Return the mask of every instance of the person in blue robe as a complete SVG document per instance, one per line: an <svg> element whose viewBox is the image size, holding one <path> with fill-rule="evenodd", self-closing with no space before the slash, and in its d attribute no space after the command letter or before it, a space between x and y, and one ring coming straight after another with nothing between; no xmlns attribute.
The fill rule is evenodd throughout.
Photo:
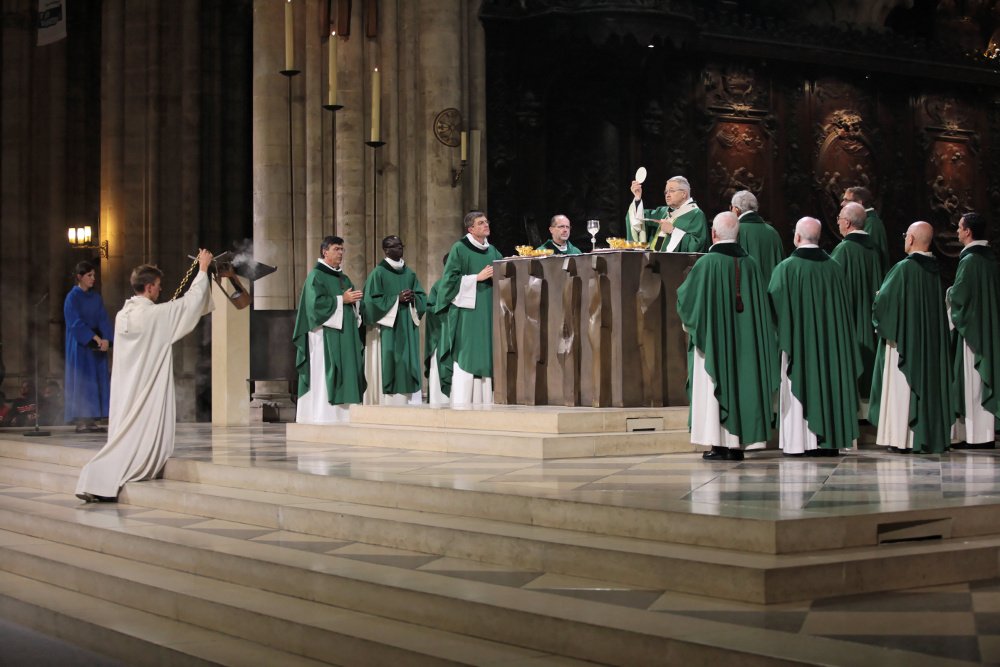
<svg viewBox="0 0 1000 667"><path fill-rule="evenodd" d="M114 337L113 328L100 295L93 289L96 279L96 272L93 264L85 261L77 264L75 271L76 284L67 295L64 304L64 315L66 327L65 346L64 415L67 423L76 423L76 432L104 432L96 421L108 418L109 410L110 379L108 361L108 353Z"/></svg>

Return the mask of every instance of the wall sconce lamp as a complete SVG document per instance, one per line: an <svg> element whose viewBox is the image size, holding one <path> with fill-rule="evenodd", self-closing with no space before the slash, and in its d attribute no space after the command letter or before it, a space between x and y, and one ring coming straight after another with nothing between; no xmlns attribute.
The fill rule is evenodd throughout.
<svg viewBox="0 0 1000 667"><path fill-rule="evenodd" d="M99 243L94 243L92 235L92 227L88 225L77 227L69 227L67 231L68 240L71 247L79 249L95 249L99 251L99 256L108 259L109 257L109 241L105 240Z"/></svg>

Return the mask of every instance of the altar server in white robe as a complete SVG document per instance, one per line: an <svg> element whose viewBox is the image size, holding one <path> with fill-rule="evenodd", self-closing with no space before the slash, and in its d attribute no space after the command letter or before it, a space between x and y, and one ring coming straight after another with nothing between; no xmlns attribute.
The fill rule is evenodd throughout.
<svg viewBox="0 0 1000 667"><path fill-rule="evenodd" d="M173 369L172 345L194 329L201 317L213 309L207 272L213 256L210 251L201 249L197 258L199 271L184 296L162 304L156 303L160 295L162 271L154 266L142 265L133 270L130 281L135 295L127 300L115 320L115 361L111 379L108 442L82 470L76 489L76 496L88 502L116 500L122 486L128 482L152 479L158 476L174 449L176 408Z"/></svg>

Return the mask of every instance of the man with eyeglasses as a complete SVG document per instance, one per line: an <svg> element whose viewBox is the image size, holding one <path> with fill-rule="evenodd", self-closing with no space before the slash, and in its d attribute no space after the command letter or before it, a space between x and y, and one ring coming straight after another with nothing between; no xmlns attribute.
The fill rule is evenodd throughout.
<svg viewBox="0 0 1000 667"><path fill-rule="evenodd" d="M422 381L419 325L426 308L426 295L416 275L403 259L404 246L399 236L391 235L383 239L382 246L385 257L368 276L363 290L362 307L363 320L369 328L366 360L368 384L365 402L385 405L418 405L422 403Z"/></svg>
<svg viewBox="0 0 1000 667"><path fill-rule="evenodd" d="M948 449L953 421L950 370L951 360L944 288L938 261L930 251L934 230L928 222L918 221L910 225L905 236L904 247L907 256L889 271L875 298L873 306L873 322L879 337L871 394L870 421L877 427L876 444L898 453L939 453Z"/></svg>
<svg viewBox="0 0 1000 667"><path fill-rule="evenodd" d="M435 313L447 313L439 343L438 363L452 368L450 398L452 406L492 405L492 375L493 371L492 316L493 262L502 259L500 252L489 243L490 226L485 212L473 211L465 215L463 226L467 234L451 247L437 293L434 308Z"/></svg>
<svg viewBox="0 0 1000 667"><path fill-rule="evenodd" d="M862 371L857 384L859 401L858 419L868 419L870 394L877 344L877 338L871 318L874 299L885 274L881 254L868 233L864 231L866 212L860 204L850 202L842 208L837 220L838 228L844 239L832 250L831 256L841 267L845 278L852 319L853 338L857 342L862 363Z"/></svg>
<svg viewBox="0 0 1000 667"><path fill-rule="evenodd" d="M888 270L889 262L888 243L886 234L885 225L875 210L870 204L874 203L872 193L868 188L860 186L846 188L841 203L841 207L852 202L860 204L866 212L866 217L864 229L879 250L884 269Z"/></svg>
<svg viewBox="0 0 1000 667"><path fill-rule="evenodd" d="M628 240L647 243L650 250L668 252L707 252L709 244L709 230L706 216L691 196L691 189L688 180L682 176L674 176L667 181L664 192L666 205L650 211L645 210L642 201L642 183L632 180L631 189L634 200L627 213L626 228Z"/></svg>
<svg viewBox="0 0 1000 667"><path fill-rule="evenodd" d="M551 238L547 240L536 249L552 249L556 255L575 255L582 254L582 251L572 244L569 240L571 229L571 223L567 216L560 214L551 217L549 229Z"/></svg>
<svg viewBox="0 0 1000 667"><path fill-rule="evenodd" d="M784 252L782 242L779 233L758 214L758 200L753 193L743 190L735 193L732 198L730 210L737 215L740 224L738 243L751 256L755 258L762 272L765 285L769 283L774 267L784 259Z"/></svg>
<svg viewBox="0 0 1000 667"><path fill-rule="evenodd" d="M342 267L345 252L344 238L330 235L323 238L320 245L320 255L314 267L307 276L301 292L293 335L298 375L298 398L296 406L296 423L327 424L350 421L349 405L362 403L366 385L364 370L364 341L360 331L362 324L360 309L363 292L357 289Z"/></svg>
<svg viewBox="0 0 1000 667"><path fill-rule="evenodd" d="M995 421L1000 415L1000 270L996 255L986 240L987 224L981 215L971 212L962 216L958 226L958 237L964 248L960 254L954 284L948 291L951 321L954 326L953 392L954 412L957 419L952 430L952 447L958 449L993 449L995 445Z"/></svg>

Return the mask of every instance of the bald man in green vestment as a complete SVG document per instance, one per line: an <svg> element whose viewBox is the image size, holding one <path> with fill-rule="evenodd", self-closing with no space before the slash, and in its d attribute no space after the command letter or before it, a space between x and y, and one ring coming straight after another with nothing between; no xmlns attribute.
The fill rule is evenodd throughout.
<svg viewBox="0 0 1000 667"><path fill-rule="evenodd" d="M958 238L964 247L960 255L954 284L948 292L954 343L952 392L954 413L956 417L952 438L954 448L991 449L995 447L995 423L1000 414L1000 267L995 253L986 240L987 228L985 219L977 213L966 213L958 224Z"/></svg>
<svg viewBox="0 0 1000 667"><path fill-rule="evenodd" d="M754 193L744 190L735 193L731 200L731 211L737 215L740 224L738 242L757 262L761 269L765 284L769 282L773 269L785 257L781 238L776 229L765 221L758 212L758 202Z"/></svg>
<svg viewBox="0 0 1000 667"><path fill-rule="evenodd" d="M859 204L850 201L842 209L838 218L838 228L844 239L832 250L831 256L843 269L852 317L853 338L857 343L863 366L861 374L858 379L858 418L867 420L869 415L869 402L877 344L877 338L871 316L874 298L884 278L884 272L881 254L868 233L864 231L866 216L865 209Z"/></svg>
<svg viewBox="0 0 1000 667"><path fill-rule="evenodd" d="M857 379L861 372L861 360L852 333L852 318L842 268L818 246L822 225L816 218L804 217L796 224L794 240L795 251L775 267L768 289L775 317L780 355L781 382L779 392L779 446L787 456L837 456L840 449L854 446L859 433L856 415L857 403Z"/></svg>
<svg viewBox="0 0 1000 667"><path fill-rule="evenodd" d="M887 236L884 224L873 206L874 200L872 193L868 188L861 186L854 186L846 189L841 202L841 206L854 202L859 204L864 208L866 215L864 229L878 249L882 262L883 272L889 269L889 257Z"/></svg>
<svg viewBox="0 0 1000 667"><path fill-rule="evenodd" d="M691 196L691 186L684 176L674 176L667 181L664 192L667 205L651 210L645 210L642 200L642 184L633 180L630 188L635 198L626 215L627 240L645 242L651 250L670 252L706 252L709 244L709 234L706 216Z"/></svg>
<svg viewBox="0 0 1000 667"><path fill-rule="evenodd" d="M774 423L773 396L778 387L778 361L775 335L766 290L758 265L736 241L740 225L735 214L725 211L714 218L711 232L713 244L707 253L696 262L678 290L677 310L684 328L689 334L688 361L691 443L712 447L702 457L707 460L741 461L744 447L760 448L765 445Z"/></svg>
<svg viewBox="0 0 1000 667"><path fill-rule="evenodd" d="M905 236L906 257L888 271L873 304L873 320L879 339L871 395L870 421L877 426L876 443L898 453L938 453L948 449L953 418L951 398L950 365L951 361L948 322L945 306L945 295L938 261L930 251L934 230L928 222L919 221L910 225Z"/></svg>

